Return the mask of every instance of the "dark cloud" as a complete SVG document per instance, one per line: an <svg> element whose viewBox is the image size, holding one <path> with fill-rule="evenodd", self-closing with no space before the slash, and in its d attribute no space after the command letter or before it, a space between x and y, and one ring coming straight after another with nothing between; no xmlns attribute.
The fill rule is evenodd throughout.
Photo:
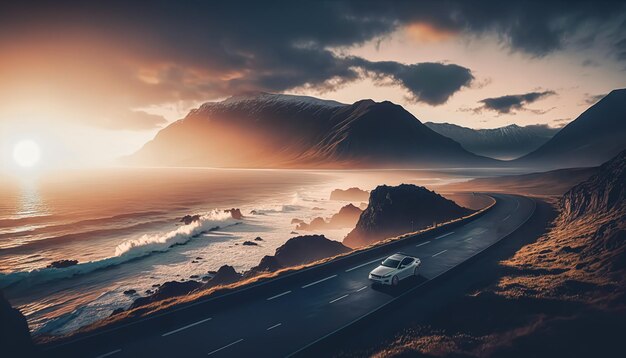
<svg viewBox="0 0 626 358"><path fill-rule="evenodd" d="M440 105L445 103L452 95L463 87L469 86L474 79L470 69L454 64L433 63L431 62L406 65L390 61L371 62L358 58L352 58L350 62L356 66L364 70L366 74L375 79L382 80L390 79L391 84L398 85L406 89L409 93L409 99L415 102L423 102L432 105Z"/></svg>
<svg viewBox="0 0 626 358"><path fill-rule="evenodd" d="M501 97L488 98L481 100L482 105L474 110L476 111L489 110L504 114L511 113L511 111L528 110L525 105L532 103L540 99L556 94L554 91L545 91L541 92L531 92L523 94L499 96ZM542 114L548 111L538 111Z"/></svg>
<svg viewBox="0 0 626 358"><path fill-rule="evenodd" d="M588 93L585 93L585 98L584 100L586 104L591 105L595 104L607 95L606 93L604 94L593 95Z"/></svg>
<svg viewBox="0 0 626 358"><path fill-rule="evenodd" d="M414 1L292 1L222 2L191 0L185 1L34 1L25 0L0 4L0 62L5 53L23 51L22 44L35 45L44 68L47 63L60 63L68 66L93 62L88 55L104 49L96 62L110 78L119 79L120 85L109 102L127 110L154 104L184 100L201 101L252 90L279 92L301 87L323 90L346 84L366 76L376 79L379 85L397 85L405 88L411 100L436 105L445 103L451 95L469 85L474 77L469 69L455 64L428 63L406 64L391 61L373 62L362 58L341 56L336 49L348 49L368 41L380 39L405 26L417 23L427 24L439 32L474 35L495 34L506 48L533 56L544 56L573 42L581 32L591 35L612 29L621 33L611 34L617 39L624 38L623 27L603 26L623 19L625 12L623 3L597 1L589 2L567 1L544 2L528 1ZM70 71L64 72L58 87L85 82L85 73ZM626 58L622 41L617 41L612 49L618 58ZM94 93L103 93L102 80L86 85ZM71 87L66 92L85 90ZM50 71L58 71L58 67L48 66Z"/></svg>
<svg viewBox="0 0 626 358"><path fill-rule="evenodd" d="M555 128L561 128L565 126L573 120L570 118L559 118L561 119L556 119L551 122L553 123Z"/></svg>

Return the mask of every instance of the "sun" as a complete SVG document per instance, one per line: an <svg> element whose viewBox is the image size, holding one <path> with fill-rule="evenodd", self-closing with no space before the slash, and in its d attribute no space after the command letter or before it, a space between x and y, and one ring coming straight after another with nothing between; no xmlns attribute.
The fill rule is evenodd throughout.
<svg viewBox="0 0 626 358"><path fill-rule="evenodd" d="M14 146L13 153L13 157L17 165L26 168L33 167L39 162L40 158L40 150L39 145L35 142L31 140L21 140Z"/></svg>

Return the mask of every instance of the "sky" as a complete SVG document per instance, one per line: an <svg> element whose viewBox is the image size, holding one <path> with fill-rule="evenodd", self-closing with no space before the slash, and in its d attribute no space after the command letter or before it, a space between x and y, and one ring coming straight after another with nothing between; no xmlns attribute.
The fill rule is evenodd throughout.
<svg viewBox="0 0 626 358"><path fill-rule="evenodd" d="M204 102L220 100L242 92L253 91L307 95L349 103L365 98L401 104L421 121L448 122L474 128L493 128L513 124L565 125L608 92L626 85L626 6L623 2L529 1L347 1L269 2L161 1L27 1L2 2L0 9L0 170L15 170L14 150L20 141L31 140L40 147L42 167L65 168L113 165L120 156L133 153L161 129Z"/></svg>

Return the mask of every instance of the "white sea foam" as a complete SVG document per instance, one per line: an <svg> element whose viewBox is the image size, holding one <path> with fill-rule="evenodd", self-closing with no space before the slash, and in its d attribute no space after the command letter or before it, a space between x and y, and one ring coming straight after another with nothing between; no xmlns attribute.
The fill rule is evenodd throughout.
<svg viewBox="0 0 626 358"><path fill-rule="evenodd" d="M174 230L165 233L151 234L146 234L136 239L127 240L116 247L114 256L95 261L91 261L64 268L43 268L30 271L23 271L6 274L0 274L0 289L20 282L24 282L30 285L42 283L88 273L96 270L114 266L158 252L164 252L176 245L184 244L193 238L210 231L237 224L238 221L232 218L230 213L219 210L214 210L201 216L200 219L187 225L183 225Z"/></svg>

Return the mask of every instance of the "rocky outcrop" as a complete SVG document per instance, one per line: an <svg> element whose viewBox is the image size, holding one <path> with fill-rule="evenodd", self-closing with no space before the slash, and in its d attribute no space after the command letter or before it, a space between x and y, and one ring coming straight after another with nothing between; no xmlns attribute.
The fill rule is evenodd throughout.
<svg viewBox="0 0 626 358"><path fill-rule="evenodd" d="M345 190L339 189L333 190L330 195L330 200L351 201L355 202L362 201L367 201L369 198L369 192L356 187L353 187Z"/></svg>
<svg viewBox="0 0 626 358"><path fill-rule="evenodd" d="M296 230L302 230L306 231L317 230L325 228L329 225L328 224L325 219L321 217L317 217L307 224L306 222L301 223L296 226Z"/></svg>
<svg viewBox="0 0 626 358"><path fill-rule="evenodd" d="M306 264L315 261L351 251L351 249L336 241L330 240L322 235L309 235L305 236L300 236L289 239L287 242L276 249L274 256L265 256L261 261L259 265L250 270L251 273L274 271L281 268Z"/></svg>
<svg viewBox="0 0 626 358"><path fill-rule="evenodd" d="M230 213L232 218L236 220L240 220L244 217L239 208L233 208L225 210L223 212Z"/></svg>
<svg viewBox="0 0 626 358"><path fill-rule="evenodd" d="M586 214L591 213L597 215L612 212L616 210L621 210L626 202L626 150L620 153L614 158L600 167L589 179L575 186L563 196L560 203L563 210L563 215L569 220L573 220Z"/></svg>
<svg viewBox="0 0 626 358"><path fill-rule="evenodd" d="M186 295L197 290L209 288L215 286L233 283L241 279L242 275L236 272L232 266L224 265L218 269L210 279L206 282L200 282L193 280L183 282L175 281L168 281L159 286L152 294L145 297L137 298L130 307L130 309L142 306L154 302L178 296Z"/></svg>
<svg viewBox="0 0 626 358"><path fill-rule="evenodd" d="M180 219L180 222L185 223L183 224L188 225L192 223L200 220L200 215L185 215L184 217Z"/></svg>
<svg viewBox="0 0 626 358"><path fill-rule="evenodd" d="M76 260L57 260L59 261L54 261L45 267L50 268L64 268L76 265L78 264L78 261Z"/></svg>
<svg viewBox="0 0 626 358"><path fill-rule="evenodd" d="M222 265L217 271L210 281L205 284L203 288L221 285L225 285L233 283L241 279L242 275L236 271L232 266L226 265Z"/></svg>
<svg viewBox="0 0 626 358"><path fill-rule="evenodd" d="M423 187L406 184L393 187L384 185L377 187L370 195L369 205L361 215L355 228L348 234L343 243L348 246L354 248L376 242L386 238L421 229L437 223L444 222L471 214L473 210L462 207L438 194Z"/></svg>
<svg viewBox="0 0 626 358"><path fill-rule="evenodd" d="M355 226L362 212L363 211L352 204L348 204L340 209L340 211L327 219L320 217L315 218L308 224L304 222L298 224L296 228L298 230L302 230L309 231L327 229L352 228Z"/></svg>
<svg viewBox="0 0 626 358"><path fill-rule="evenodd" d="M8 357L30 357L35 355L35 349L31 339L29 328L26 319L19 310L13 308L4 296L3 292L0 289L0 355Z"/></svg>

